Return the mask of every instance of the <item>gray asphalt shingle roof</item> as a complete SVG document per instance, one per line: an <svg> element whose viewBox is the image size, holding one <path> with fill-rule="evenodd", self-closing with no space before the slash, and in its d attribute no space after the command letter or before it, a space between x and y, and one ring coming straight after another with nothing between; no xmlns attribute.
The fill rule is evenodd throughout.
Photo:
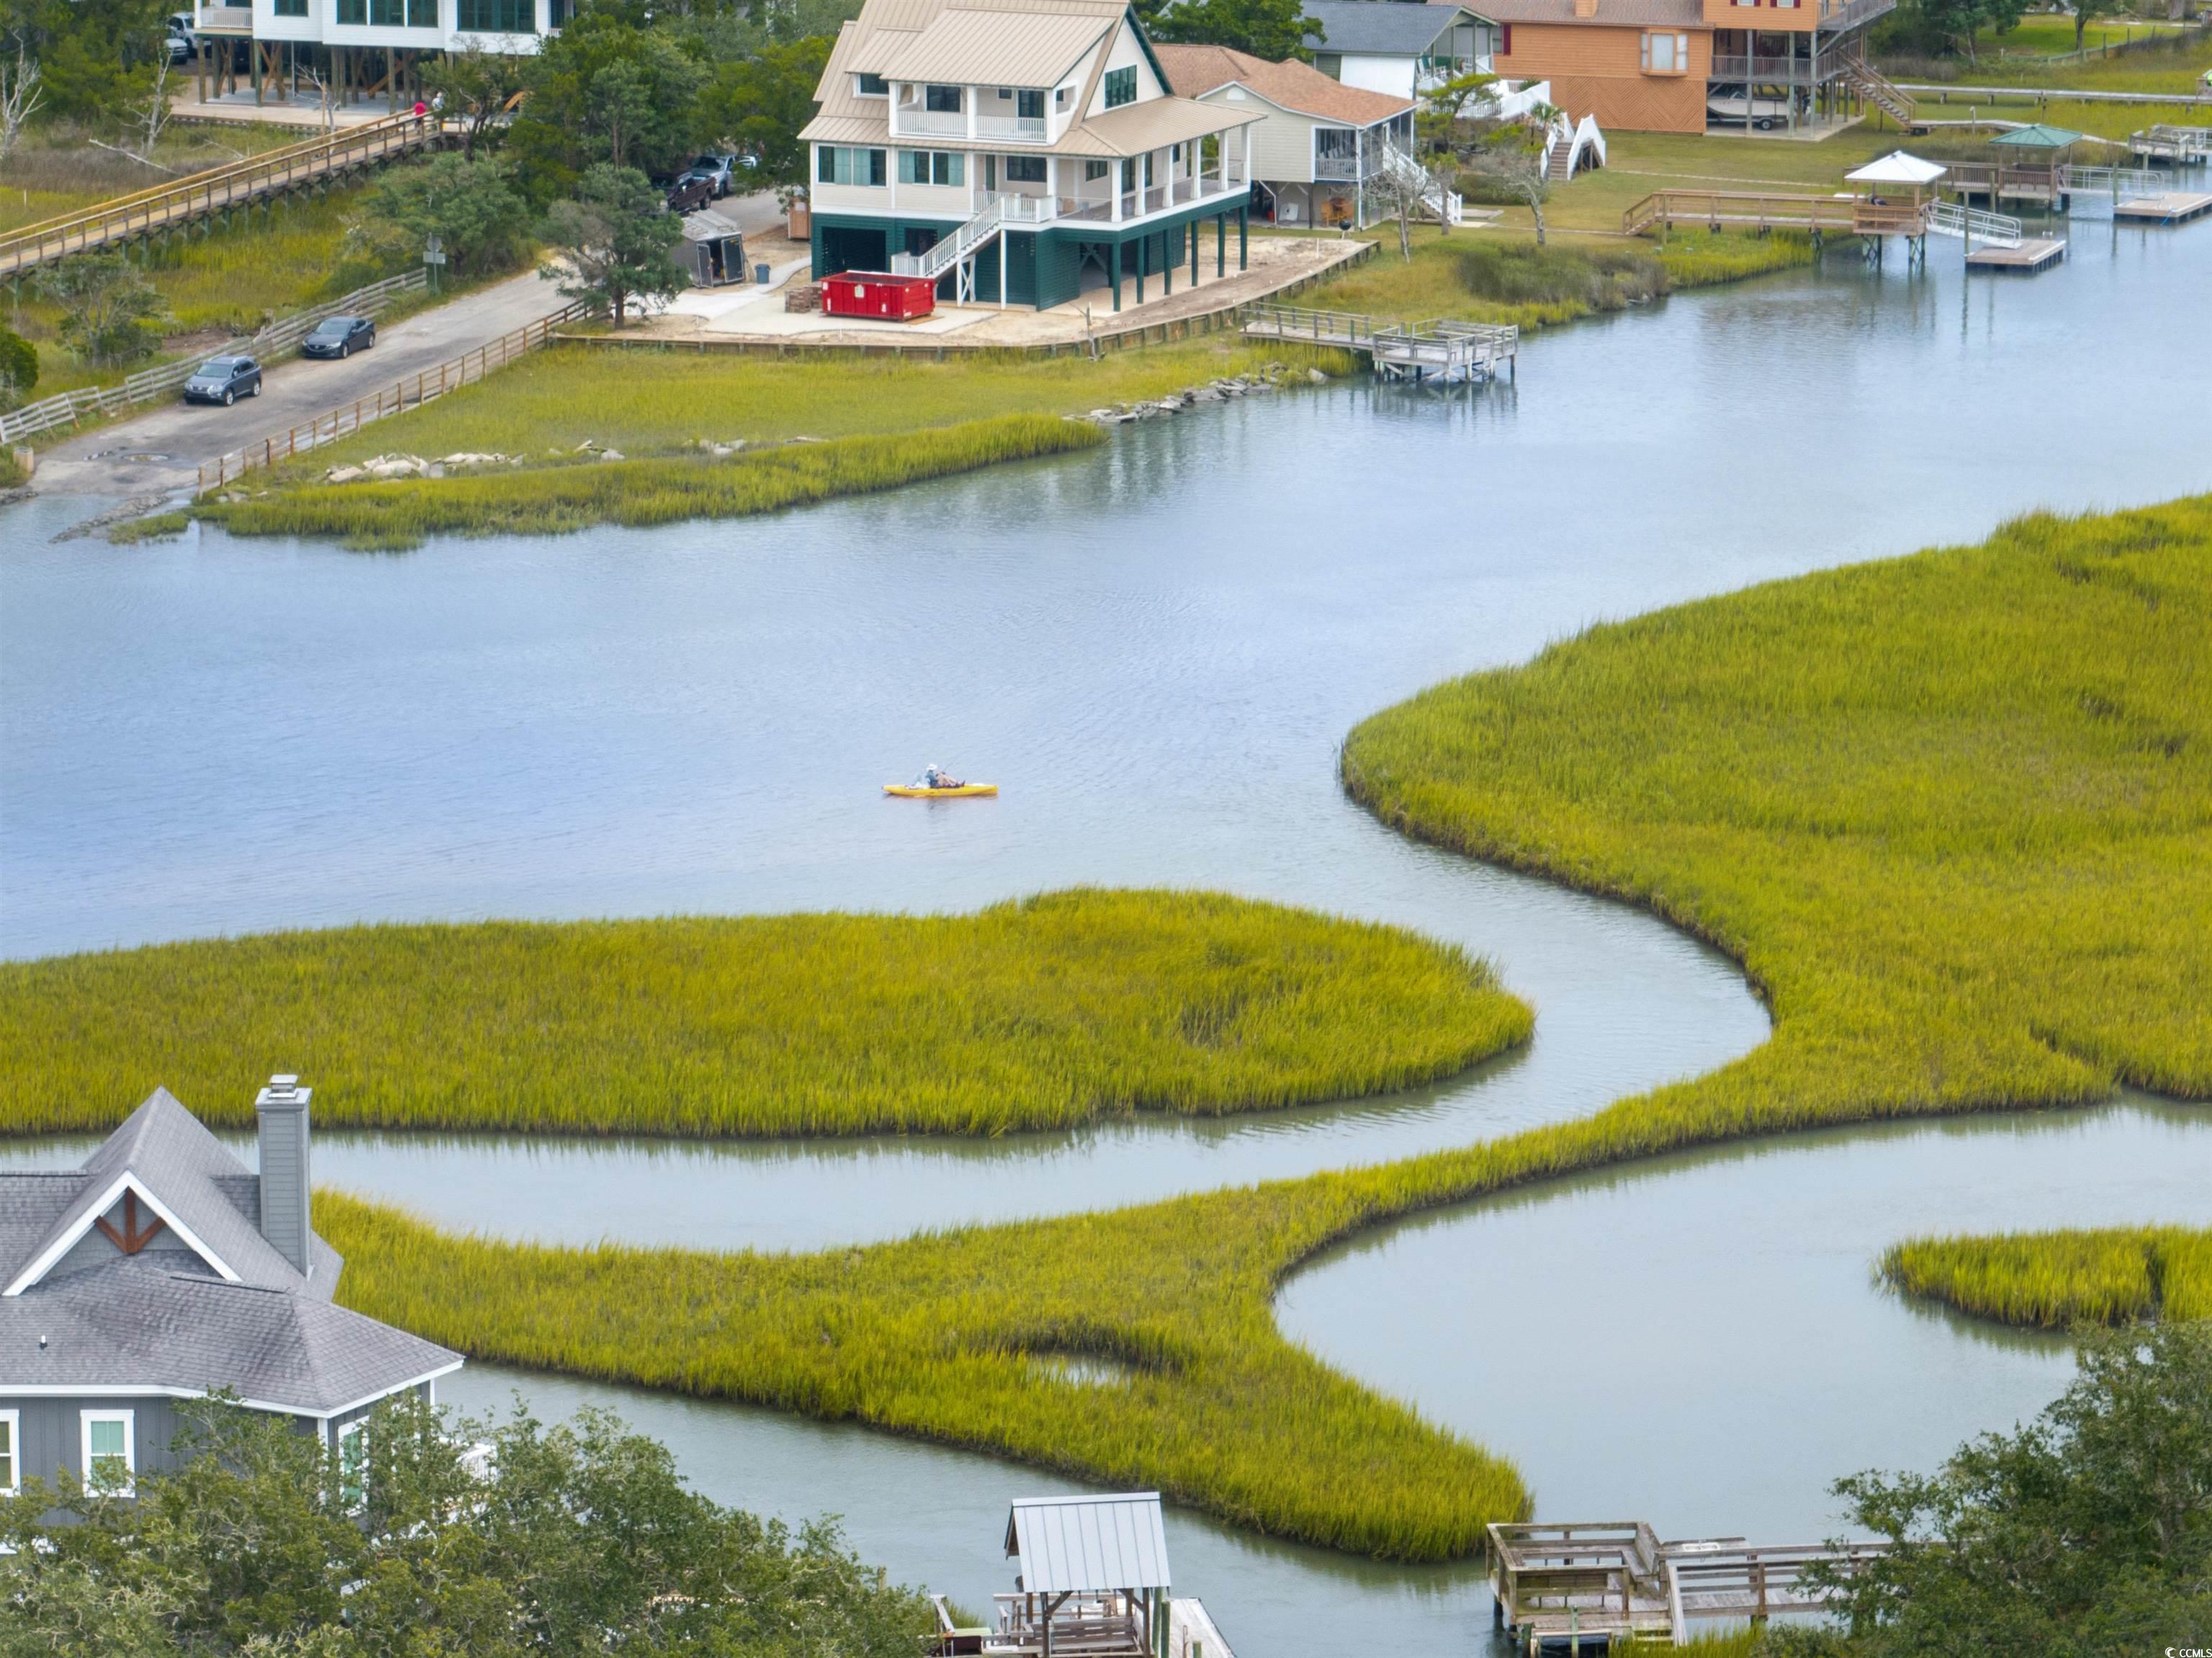
<svg viewBox="0 0 2212 1658"><path fill-rule="evenodd" d="M1462 20L1459 7L1412 3L1408 0L1305 0L1302 11L1322 24L1321 36L1308 35L1305 45L1336 53L1412 56L1425 53L1438 36Z"/></svg>
<svg viewBox="0 0 2212 1658"><path fill-rule="evenodd" d="M0 1173L0 1283L13 1284L31 1267L88 1230L94 1212L125 1175L199 1240L207 1254L170 1247L112 1256L89 1265L66 1252L16 1295L0 1295L0 1394L23 1387L143 1387L152 1391L234 1389L245 1400L324 1415L459 1365L452 1351L331 1303L343 1260L319 1235L312 1237L313 1275L302 1277L260 1233L258 1179L166 1090L158 1089L74 1173ZM209 1255L238 1276L226 1283Z"/></svg>

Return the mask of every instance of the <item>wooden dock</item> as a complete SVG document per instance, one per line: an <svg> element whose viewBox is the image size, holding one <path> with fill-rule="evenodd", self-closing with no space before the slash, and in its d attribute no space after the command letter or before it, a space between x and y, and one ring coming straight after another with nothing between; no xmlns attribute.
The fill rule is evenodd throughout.
<svg viewBox="0 0 2212 1658"><path fill-rule="evenodd" d="M2167 227L2185 222L2212 212L2212 193L2168 192L2155 195L2133 197L2117 203L2112 210L2116 222Z"/></svg>
<svg viewBox="0 0 2212 1658"><path fill-rule="evenodd" d="M1560 1648L1591 1652L1622 1637L1681 1645L1699 1620L1763 1621L1774 1615L1818 1612L1826 1605L1832 1590L1808 1570L1816 1564L1845 1570L1880 1555L1887 1545L1873 1542L1840 1545L1753 1545L1739 1537L1662 1542L1645 1521L1492 1524L1488 1528L1495 1624L1530 1655Z"/></svg>
<svg viewBox="0 0 2212 1658"><path fill-rule="evenodd" d="M2067 247L2063 240L2038 238L2023 240L2015 246L1988 245L1975 246L1966 256L1966 262L1971 268L2033 274L2051 267L2063 259Z"/></svg>
<svg viewBox="0 0 2212 1658"><path fill-rule="evenodd" d="M1518 327L1439 319L1408 323L1379 322L1370 315L1261 304L1249 312L1243 330L1248 338L1310 344L1364 354L1381 378L1413 382L1471 385L1517 374Z"/></svg>
<svg viewBox="0 0 2212 1658"><path fill-rule="evenodd" d="M2150 162L2161 162L2178 166L2197 165L2212 160L2212 127L2194 127L2160 123L2131 134L2128 144L2132 156Z"/></svg>

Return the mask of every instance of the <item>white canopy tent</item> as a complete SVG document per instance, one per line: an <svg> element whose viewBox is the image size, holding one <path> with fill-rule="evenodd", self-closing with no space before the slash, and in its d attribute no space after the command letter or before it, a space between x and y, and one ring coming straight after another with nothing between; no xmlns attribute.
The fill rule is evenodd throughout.
<svg viewBox="0 0 2212 1658"><path fill-rule="evenodd" d="M1896 150L1845 174L1847 180L1858 183L1923 186L1932 183L1948 171L1947 167L1911 155L1902 150Z"/></svg>

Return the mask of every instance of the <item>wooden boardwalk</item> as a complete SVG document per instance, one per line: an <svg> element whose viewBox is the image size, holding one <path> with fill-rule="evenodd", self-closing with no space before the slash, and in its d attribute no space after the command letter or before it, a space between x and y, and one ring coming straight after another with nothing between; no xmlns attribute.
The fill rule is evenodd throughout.
<svg viewBox="0 0 2212 1658"><path fill-rule="evenodd" d="M147 241L295 190L325 184L335 177L438 143L444 137L441 125L403 113L280 149L0 235L0 278L14 277L68 256L136 241Z"/></svg>
<svg viewBox="0 0 2212 1658"><path fill-rule="evenodd" d="M2168 192L2156 195L2136 197L2122 200L2113 206L2112 214L2117 222L2171 227L2212 213L2212 193Z"/></svg>
<svg viewBox="0 0 2212 1658"><path fill-rule="evenodd" d="M1380 377L1418 382L1476 384L1516 372L1518 327L1438 319L1410 323L1379 322L1370 315L1262 304L1251 309L1243 326L1247 338L1304 343L1365 354Z"/></svg>
<svg viewBox="0 0 2212 1658"><path fill-rule="evenodd" d="M1817 1612L1827 1604L1831 1591L1809 1569L1816 1565L1845 1570L1884 1551L1881 1543L1820 1545L1753 1545L1739 1538L1662 1542L1645 1521L1492 1524L1488 1528L1495 1621L1526 1654L1566 1647L1591 1651L1622 1636L1680 1645L1700 1621L1763 1621L1774 1615Z"/></svg>

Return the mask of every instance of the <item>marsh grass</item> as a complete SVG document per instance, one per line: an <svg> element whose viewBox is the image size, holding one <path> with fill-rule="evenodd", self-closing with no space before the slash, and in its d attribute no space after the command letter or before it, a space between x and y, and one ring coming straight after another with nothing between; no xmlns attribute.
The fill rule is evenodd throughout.
<svg viewBox="0 0 2212 1658"><path fill-rule="evenodd" d="M1881 1258L1881 1272L1900 1292L1942 1302L1966 1313L2008 1324L2056 1328L2083 1323L2120 1324L2160 1316L2182 1320L2212 1318L2212 1232L2171 1228L2144 1228L1916 1239L1894 1246Z"/></svg>
<svg viewBox="0 0 2212 1658"><path fill-rule="evenodd" d="M1909 1116L2089 1101L2123 1077L2177 1094L2211 1094L2212 869L2212 498L2101 518L2021 520L1978 546L1805 576L1594 630L1528 664L1442 686L1360 726L1345 749L1346 785L1389 821L1436 842L1649 906L1735 954L1773 1003L1772 1040L1735 1064L1573 1120L1443 1154L1146 1206L795 1256L529 1247L444 1235L391 1211L331 1198L317 1218L350 1263L340 1294L351 1305L487 1358L738 1399L971 1446L1087 1478L1158 1488L1242 1527L1355 1552L1416 1560L1472 1555L1487 1522L1524 1514L1528 1494L1510 1464L1335 1374L1280 1337L1271 1312L1275 1286L1318 1250L1385 1220L1581 1171L1757 1135ZM1042 1352L1104 1358L1132 1372L1126 1387L1068 1387L1028 1359Z"/></svg>
<svg viewBox="0 0 2212 1658"><path fill-rule="evenodd" d="M1668 244L1558 239L1540 248L1533 241L1490 235L1431 238L1417 243L1411 264L1398 259L1395 247L1316 291L1315 306L1399 317L1454 316L1536 329L1642 304L1671 292L1811 264L1814 252L1806 239L1784 235L1765 235L1699 233L1675 236Z"/></svg>
<svg viewBox="0 0 2212 1658"><path fill-rule="evenodd" d="M110 1103L166 1083L213 1122L250 1124L254 1089L273 1067L313 1077L319 1121L391 1128L710 1136L919 1131L970 1133L1066 1127L1145 1111L1212 1115L1398 1089L1446 1076L1528 1038L1532 1015L1480 962L1403 930L1206 893L1076 890L950 917L828 914L617 922L366 927L189 942L0 966L0 1125L16 1133L103 1126Z"/></svg>
<svg viewBox="0 0 2212 1658"><path fill-rule="evenodd" d="M1096 363L1073 356L1034 362L1009 357L957 357L945 362L816 355L785 358L571 346L541 350L493 377L323 450L288 476L319 478L325 467L386 452L398 444L426 457L463 451L566 458L587 440L635 457L696 454L699 441L784 443L800 437L830 439L947 427L997 416L1080 414L1097 406L1157 398L1219 375L1258 374L1272 363L1342 375L1355 366L1344 354L1277 347L1262 352L1221 337L1110 355Z"/></svg>
<svg viewBox="0 0 2212 1658"><path fill-rule="evenodd" d="M240 535L327 535L362 550L410 548L430 534L561 533L602 523L647 527L690 518L741 517L989 466L1098 447L1106 438L1096 425L1059 417L1014 414L899 436L849 437L817 443L791 443L715 461L702 458L637 460L526 470L504 469L446 479L297 486L266 497L207 503L193 511Z"/></svg>

